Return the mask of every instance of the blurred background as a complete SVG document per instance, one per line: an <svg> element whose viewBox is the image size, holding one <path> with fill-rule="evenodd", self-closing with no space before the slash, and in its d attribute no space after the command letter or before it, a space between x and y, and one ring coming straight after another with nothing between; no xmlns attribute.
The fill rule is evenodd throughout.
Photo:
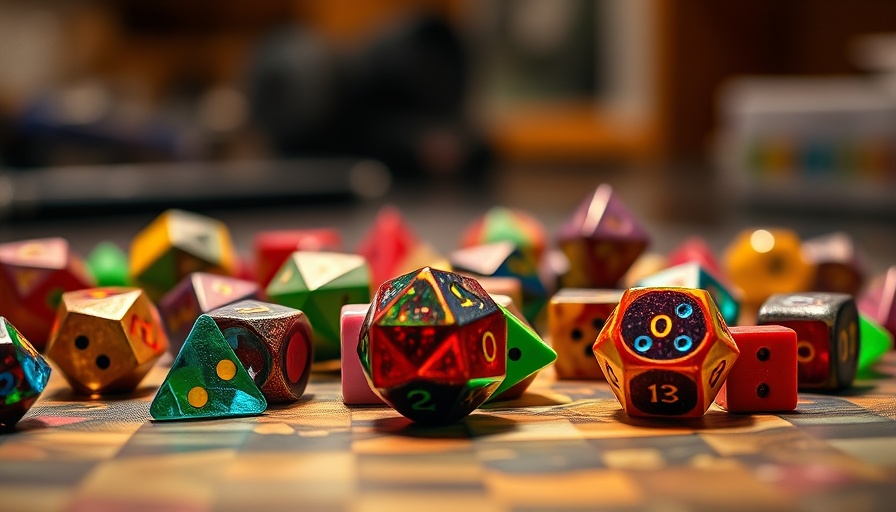
<svg viewBox="0 0 896 512"><path fill-rule="evenodd" d="M335 224L360 234L377 206L393 201L410 211L412 224L443 247L453 246L459 229L493 203L524 207L555 227L597 183L612 182L659 237L658 250L667 249L687 233L700 232L718 247L744 225L768 223L798 228L806 237L838 229L850 232L883 258L893 255L896 212L896 3L888 0L754 0L734 3L705 0L273 0L264 1L4 0L0 4L0 210L3 240L55 234L66 227L87 246L104 237L126 241L150 214L170 206L221 210L217 215L241 230ZM112 211L141 216L138 223L125 216L103 217Z"/></svg>

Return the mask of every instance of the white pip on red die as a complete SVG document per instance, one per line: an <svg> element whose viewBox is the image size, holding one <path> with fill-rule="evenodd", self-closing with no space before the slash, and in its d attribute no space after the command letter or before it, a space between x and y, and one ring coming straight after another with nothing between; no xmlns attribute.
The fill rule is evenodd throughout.
<svg viewBox="0 0 896 512"><path fill-rule="evenodd" d="M734 413L789 411L794 410L797 405L798 370L797 336L795 331L786 327L775 325L751 326L730 327L731 334L740 351L740 355L717 396L715 402L728 411Z"/></svg>
<svg viewBox="0 0 896 512"><path fill-rule="evenodd" d="M340 325L341 351L341 373L343 400L346 405L386 405L384 401L372 390L363 371L357 350L361 326L369 309L369 304L347 304L341 308Z"/></svg>

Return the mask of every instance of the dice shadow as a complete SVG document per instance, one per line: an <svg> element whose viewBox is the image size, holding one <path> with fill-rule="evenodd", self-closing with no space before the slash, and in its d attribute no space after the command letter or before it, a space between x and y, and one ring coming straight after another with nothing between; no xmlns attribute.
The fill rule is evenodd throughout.
<svg viewBox="0 0 896 512"><path fill-rule="evenodd" d="M481 438L506 433L516 429L517 421L504 417L500 417L485 413L478 413L466 417L458 421L444 425L432 425L417 423L403 417L392 417L376 419L373 423L373 428L377 433L411 438L440 439L470 439Z"/></svg>
<svg viewBox="0 0 896 512"><path fill-rule="evenodd" d="M629 416L624 410L619 409L612 415L611 419L633 427L652 429L668 429L672 428L681 429L705 430L738 429L747 428L756 424L752 414L736 414L712 409L703 416L698 418L675 418L647 417L643 418Z"/></svg>
<svg viewBox="0 0 896 512"><path fill-rule="evenodd" d="M54 391L47 395L45 395L46 399L67 402L102 401L109 402L126 401L136 399L142 399L154 396L158 390L158 386L149 385L145 385L128 392L100 394L93 394L93 395L81 393L70 387L65 387Z"/></svg>

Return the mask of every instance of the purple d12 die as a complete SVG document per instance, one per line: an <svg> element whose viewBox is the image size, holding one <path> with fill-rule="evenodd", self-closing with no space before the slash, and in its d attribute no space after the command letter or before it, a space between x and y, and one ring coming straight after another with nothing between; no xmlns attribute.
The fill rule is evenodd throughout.
<svg viewBox="0 0 896 512"><path fill-rule="evenodd" d="M159 311L164 325L169 335L169 352L176 357L195 322L199 316L217 308L242 300L258 300L260 296L260 289L257 283L250 281L208 273L197 272L188 275L159 301Z"/></svg>
<svg viewBox="0 0 896 512"><path fill-rule="evenodd" d="M557 237L559 245L570 262L569 271L560 279L563 287L584 288L613 288L648 245L649 237L646 231L609 185L603 184L584 200L575 212L561 227Z"/></svg>

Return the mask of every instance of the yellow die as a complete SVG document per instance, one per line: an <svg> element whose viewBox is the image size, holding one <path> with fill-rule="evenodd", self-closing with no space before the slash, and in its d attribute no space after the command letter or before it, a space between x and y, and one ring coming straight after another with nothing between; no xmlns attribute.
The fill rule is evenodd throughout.
<svg viewBox="0 0 896 512"><path fill-rule="evenodd" d="M725 267L731 282L743 291L743 301L748 308L756 309L770 296L777 293L794 293L808 290L814 278L814 270L801 253L801 240L795 232L784 229L758 229L741 232L728 248L725 255Z"/></svg>
<svg viewBox="0 0 896 512"><path fill-rule="evenodd" d="M549 333L552 346L557 353L555 367L558 379L598 379L603 380L604 376L592 353L592 346L605 323L619 303L623 292L615 290L578 289L567 288L561 290L551 298L548 310Z"/></svg>

